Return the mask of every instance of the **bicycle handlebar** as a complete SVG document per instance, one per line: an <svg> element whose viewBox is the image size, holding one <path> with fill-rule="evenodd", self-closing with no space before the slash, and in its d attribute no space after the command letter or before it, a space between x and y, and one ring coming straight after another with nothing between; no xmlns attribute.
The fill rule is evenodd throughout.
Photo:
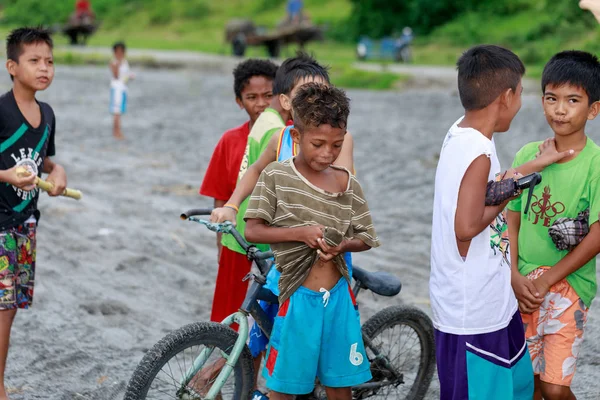
<svg viewBox="0 0 600 400"><path fill-rule="evenodd" d="M181 214L180 217L182 220L186 220L193 216L200 216L211 215L212 211L212 209L208 208L204 209L191 209Z"/></svg>
<svg viewBox="0 0 600 400"><path fill-rule="evenodd" d="M213 209L191 209L181 214L180 217L183 220L188 220L200 223L206 226L209 230L220 233L231 234L251 259L258 261L263 261L274 257L273 251L268 251L264 252L259 250L254 246L248 243L236 229L231 222L219 223L212 223L208 221L193 217L196 216L203 216L210 215Z"/></svg>

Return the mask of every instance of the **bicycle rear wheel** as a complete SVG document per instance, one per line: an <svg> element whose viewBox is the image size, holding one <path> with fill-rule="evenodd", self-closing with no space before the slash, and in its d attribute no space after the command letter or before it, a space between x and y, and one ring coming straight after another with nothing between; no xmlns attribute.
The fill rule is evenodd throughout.
<svg viewBox="0 0 600 400"><path fill-rule="evenodd" d="M202 400L211 387L238 337L235 331L224 325L211 322L204 322L187 325L167 335L145 354L132 376L127 388L124 400L143 400L147 399L168 400L174 399L189 400ZM245 346L231 374L221 390L219 399L228 400L245 400L249 398L253 383L253 366L252 359L249 349ZM203 351L208 348L215 348L210 357L204 364L204 367L195 373L187 384L182 384L183 378Z"/></svg>
<svg viewBox="0 0 600 400"><path fill-rule="evenodd" d="M414 307L404 306L393 306L385 309L376 314L363 325L363 334L371 339L371 347L367 346L366 351L370 362L373 378L370 383L376 382L382 385L378 388L362 389L358 387L353 392L353 399L363 399L367 398L420 400L424 398L430 385L435 366L435 354L433 326L428 316L420 310ZM377 350L389 363L394 370L402 375L403 382L393 376L381 360L375 360L373 349Z"/></svg>

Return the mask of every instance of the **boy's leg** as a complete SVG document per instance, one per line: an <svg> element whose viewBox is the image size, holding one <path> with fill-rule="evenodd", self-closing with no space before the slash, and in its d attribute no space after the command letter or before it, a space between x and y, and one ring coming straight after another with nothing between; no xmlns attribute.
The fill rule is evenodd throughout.
<svg viewBox="0 0 600 400"><path fill-rule="evenodd" d="M345 394L351 393L350 387L367 382L372 378L369 361L365 351L360 323L360 318L357 305L348 282L342 277L335 286L329 290L328 300L325 296L322 306L325 311L325 316L321 342L318 375L320 382L327 388L333 388L340 389L331 391L335 397L329 397L328 391L328 398L336 398L345 399ZM327 297L327 291L323 294Z"/></svg>
<svg viewBox="0 0 600 400"><path fill-rule="evenodd" d="M337 388L325 387L327 398L329 400L352 400L352 391L350 387L341 388Z"/></svg>
<svg viewBox="0 0 600 400"><path fill-rule="evenodd" d="M11 309L4 309L0 311L0 400L8 399L4 383L4 379L6 363L9 345L9 339L12 325L17 309L16 307Z"/></svg>
<svg viewBox="0 0 600 400"><path fill-rule="evenodd" d="M9 346L11 327L18 308L27 308L32 304L35 267L35 249L36 245L35 234L35 223L26 223L23 227L0 234L0 400L8 399L5 389L4 382L6 363Z"/></svg>
<svg viewBox="0 0 600 400"><path fill-rule="evenodd" d="M110 106L110 111L113 116L113 136L118 139L123 139L124 137L121 130L121 123L120 116L124 113L125 99L125 93L123 89L119 87L111 87Z"/></svg>
<svg viewBox="0 0 600 400"><path fill-rule="evenodd" d="M124 137L121 130L120 118L120 114L114 114L113 121L113 136L117 139L123 139Z"/></svg>

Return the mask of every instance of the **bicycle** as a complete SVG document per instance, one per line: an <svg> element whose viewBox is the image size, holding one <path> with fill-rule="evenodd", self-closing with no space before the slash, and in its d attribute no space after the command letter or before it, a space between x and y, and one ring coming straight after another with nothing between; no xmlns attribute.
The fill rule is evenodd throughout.
<svg viewBox="0 0 600 400"><path fill-rule="evenodd" d="M245 279L251 279L251 283L244 301L239 310L221 322L198 322L187 325L167 335L145 354L133 374L126 390L125 400L161 399L208 400L229 398L239 400L250 398L254 383L253 359L246 343L249 331L248 316L252 316L268 338L272 329L272 323L260 306L258 300L277 302L277 297L263 286L266 282L266 276L273 263L273 253L260 251L246 242L230 223L214 224L194 216L210 215L211 209L193 209L181 215L182 219L201 223L211 230L233 235L252 261L252 269ZM434 370L435 354L432 322L426 314L415 307L398 305L385 308L377 313L362 325L363 339L373 378L369 382L353 387L353 399L382 398L418 400L423 399L429 387ZM353 269L354 290L355 298L363 288L381 296L395 296L401 291L401 283L395 276L385 272L369 272L355 265ZM391 334L406 327L415 332L419 350L418 354L409 354L401 365L395 365L405 345L404 335L394 338ZM325 390L317 384L314 393L299 398L325 400ZM238 333L229 327L234 323L238 323ZM407 366L416 366L416 371L408 370ZM391 355L397 346L399 355ZM413 384L407 385L405 379L413 380Z"/></svg>

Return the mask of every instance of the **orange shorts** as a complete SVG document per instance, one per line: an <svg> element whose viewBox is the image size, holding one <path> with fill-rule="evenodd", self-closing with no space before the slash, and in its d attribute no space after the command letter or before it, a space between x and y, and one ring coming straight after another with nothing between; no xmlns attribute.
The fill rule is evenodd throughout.
<svg viewBox="0 0 600 400"><path fill-rule="evenodd" d="M575 372L578 355L583 338L584 329L587 319L588 309L568 282L564 279L551 287L545 297L540 309L531 314L522 314L528 346L533 365L534 374L540 376L541 381L562 386L570 386ZM540 276L550 268L548 267L541 267L526 275L528 279L533 280Z"/></svg>

